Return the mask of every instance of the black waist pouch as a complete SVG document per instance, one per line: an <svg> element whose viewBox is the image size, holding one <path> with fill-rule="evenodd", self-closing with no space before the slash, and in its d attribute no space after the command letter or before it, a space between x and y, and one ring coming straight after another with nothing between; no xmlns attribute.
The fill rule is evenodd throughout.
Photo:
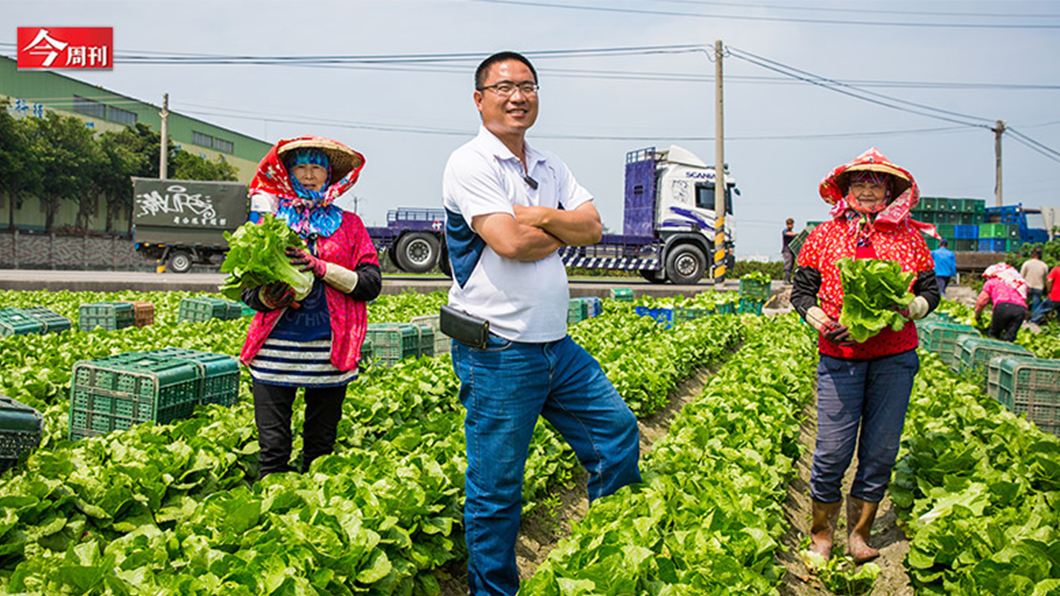
<svg viewBox="0 0 1060 596"><path fill-rule="evenodd" d="M476 348L482 349L486 347L489 335L489 322L469 315L446 305L441 306L439 323L441 332L457 341Z"/></svg>

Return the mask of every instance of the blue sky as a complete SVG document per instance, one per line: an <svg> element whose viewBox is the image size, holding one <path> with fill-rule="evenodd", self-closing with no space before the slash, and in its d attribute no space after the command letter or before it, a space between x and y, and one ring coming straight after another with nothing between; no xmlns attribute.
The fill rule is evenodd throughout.
<svg viewBox="0 0 1060 596"><path fill-rule="evenodd" d="M364 152L368 162L354 193L366 224L384 224L387 208L440 205L441 172L449 153L476 133L479 118L471 99L473 67L494 50L511 49L530 54L541 75L541 116L528 137L532 145L558 153L595 197L606 227L621 233L623 164L627 150L682 144L709 163L714 161L714 65L707 55L718 38L731 52L724 59L726 160L743 193L736 204L737 257L779 257L779 231L786 216L800 224L828 217L816 185L831 168L874 146L915 175L924 195L994 199L994 121L1000 119L1024 138L1003 137L1003 186L1006 205L1060 206L1060 2L822 2L807 0L744 2L686 0L368 1L318 2L143 0L137 2L1 0L6 30L0 28L0 53L13 56L17 26L112 26L117 60L113 71L68 74L156 104L169 92L170 108L268 141L308 133L334 137ZM420 59L326 66L141 64L121 61L122 54L144 56L195 54L262 57L326 55L374 58L417 55ZM815 85L802 80L818 77L832 81Z"/></svg>

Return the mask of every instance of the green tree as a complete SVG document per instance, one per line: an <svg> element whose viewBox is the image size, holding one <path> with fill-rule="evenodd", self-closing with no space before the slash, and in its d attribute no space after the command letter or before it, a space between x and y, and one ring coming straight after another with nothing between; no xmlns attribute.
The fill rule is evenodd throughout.
<svg viewBox="0 0 1060 596"><path fill-rule="evenodd" d="M173 162L175 166L172 177L181 180L216 181L237 181L237 172L236 168L219 156L215 161L210 161L185 151L178 151L175 156Z"/></svg>
<svg viewBox="0 0 1060 596"><path fill-rule="evenodd" d="M0 101L0 193L8 199L8 229L16 229L15 212L20 209L26 197L35 195L40 189L42 166L34 151L34 146L30 139L30 127L26 121L16 119L10 115L7 109L8 101Z"/></svg>
<svg viewBox="0 0 1060 596"><path fill-rule="evenodd" d="M142 176L142 171L146 168L144 153L136 151L136 146L128 143L128 136L123 136L124 131L119 133L107 132L100 136L98 141L103 157L99 174L93 177L93 185L99 194L105 201L105 232L114 233L114 220L122 214L131 215L133 189L131 181L131 176ZM127 233L131 233L131 217L128 217Z"/></svg>
<svg viewBox="0 0 1060 596"><path fill-rule="evenodd" d="M62 201L67 200L81 204L84 197L91 203L92 192L91 175L99 171L102 153L90 130L77 118L48 113L47 118L26 120L33 126L33 143L35 151L43 169L40 180L40 198L44 206L46 231L53 231L56 216Z"/></svg>

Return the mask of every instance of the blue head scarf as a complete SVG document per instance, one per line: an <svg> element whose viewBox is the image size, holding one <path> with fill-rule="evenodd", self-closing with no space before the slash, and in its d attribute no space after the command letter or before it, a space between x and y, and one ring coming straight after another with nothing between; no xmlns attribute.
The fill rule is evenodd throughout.
<svg viewBox="0 0 1060 596"><path fill-rule="evenodd" d="M334 205L319 206L319 202L325 197L325 191L330 183L331 173L330 162L326 153L318 148L298 148L284 157L284 162L289 174L293 167L303 164L319 165L327 170L327 179L319 192L306 188L294 175L288 175L291 185L297 195L306 201L299 205L291 201L281 200L277 212L277 216L285 219L290 227L303 238L314 236L329 236L341 225L342 215L341 209Z"/></svg>

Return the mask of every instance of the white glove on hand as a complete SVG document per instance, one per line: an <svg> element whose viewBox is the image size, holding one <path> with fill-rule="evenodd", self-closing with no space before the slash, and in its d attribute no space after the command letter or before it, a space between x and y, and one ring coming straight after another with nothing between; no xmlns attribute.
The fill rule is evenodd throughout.
<svg viewBox="0 0 1060 596"><path fill-rule="evenodd" d="M821 333L825 324L831 321L830 317L818 306L814 306L807 309L805 320L817 331Z"/></svg>
<svg viewBox="0 0 1060 596"><path fill-rule="evenodd" d="M922 296L916 296L914 300L909 305L907 309L908 313L908 320L915 321L924 318L928 313L930 307L928 301Z"/></svg>

